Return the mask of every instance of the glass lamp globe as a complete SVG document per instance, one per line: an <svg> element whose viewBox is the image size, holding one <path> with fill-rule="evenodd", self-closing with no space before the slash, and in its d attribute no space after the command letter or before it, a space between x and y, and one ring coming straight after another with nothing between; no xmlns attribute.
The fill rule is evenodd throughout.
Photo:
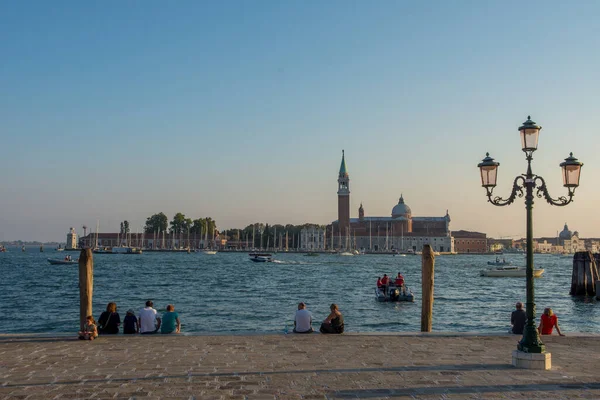
<svg viewBox="0 0 600 400"><path fill-rule="evenodd" d="M533 121L529 115L528 118L519 129L521 138L522 150L525 152L532 152L536 150L538 146L539 133L541 129L541 126L539 126Z"/></svg>
<svg viewBox="0 0 600 400"><path fill-rule="evenodd" d="M490 157L488 152L486 156L478 166L480 168L482 187L489 188L494 188L496 185L498 168L500 164Z"/></svg>
<svg viewBox="0 0 600 400"><path fill-rule="evenodd" d="M563 171L563 183L564 187L571 188L575 188L579 186L580 174L583 163L579 162L574 156L573 158L573 153L570 153L570 156L563 161L560 165Z"/></svg>

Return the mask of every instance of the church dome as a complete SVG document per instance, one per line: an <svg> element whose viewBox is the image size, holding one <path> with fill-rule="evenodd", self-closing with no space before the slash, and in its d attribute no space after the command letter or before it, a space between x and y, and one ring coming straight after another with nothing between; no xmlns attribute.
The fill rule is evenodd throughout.
<svg viewBox="0 0 600 400"><path fill-rule="evenodd" d="M411 215L411 211L410 207L405 204L404 201L402 194L401 196L398 203L392 210L392 217L410 216Z"/></svg>
<svg viewBox="0 0 600 400"><path fill-rule="evenodd" d="M568 228L567 224L565 223L563 231L560 232L559 237L560 239L565 240L569 240L571 239L573 235L571 231Z"/></svg>

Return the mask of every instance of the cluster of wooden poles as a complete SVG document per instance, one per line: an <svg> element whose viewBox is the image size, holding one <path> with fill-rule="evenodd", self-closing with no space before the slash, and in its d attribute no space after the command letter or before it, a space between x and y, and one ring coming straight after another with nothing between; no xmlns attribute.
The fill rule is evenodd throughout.
<svg viewBox="0 0 600 400"><path fill-rule="evenodd" d="M571 284L570 295L575 296L596 296L596 298L600 299L600 279L598 271L598 266L600 263L600 254L594 254L588 251L575 253L573 260L572 280Z"/></svg>

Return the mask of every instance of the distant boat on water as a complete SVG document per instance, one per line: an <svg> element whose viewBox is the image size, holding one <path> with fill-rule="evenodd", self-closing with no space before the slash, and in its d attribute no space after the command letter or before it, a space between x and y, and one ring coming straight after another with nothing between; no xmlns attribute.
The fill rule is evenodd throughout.
<svg viewBox="0 0 600 400"><path fill-rule="evenodd" d="M142 249L133 247L121 246L120 247L104 248L98 248L93 250L93 253L98 254L142 254Z"/></svg>
<svg viewBox="0 0 600 400"><path fill-rule="evenodd" d="M500 266L496 267L487 269L480 272L480 276L491 277L526 277L526 272L527 268L518 266ZM534 269L533 274L534 277L540 277L544 273L544 269Z"/></svg>
<svg viewBox="0 0 600 400"><path fill-rule="evenodd" d="M250 253L249 256L250 256L250 260L254 262L272 262L273 260L272 255L268 253Z"/></svg>
<svg viewBox="0 0 600 400"><path fill-rule="evenodd" d="M47 261L52 265L64 265L77 264L79 260L63 259L64 260L52 259L48 258Z"/></svg>

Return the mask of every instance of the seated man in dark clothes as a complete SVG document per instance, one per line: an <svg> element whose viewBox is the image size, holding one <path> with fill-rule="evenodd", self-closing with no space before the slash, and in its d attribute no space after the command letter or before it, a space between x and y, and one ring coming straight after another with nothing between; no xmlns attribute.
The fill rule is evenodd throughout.
<svg viewBox="0 0 600 400"><path fill-rule="evenodd" d="M523 334L524 327L526 323L527 319L526 313L523 309L523 304L520 302L516 302L516 310L512 312L511 317L511 321L512 329L508 332L515 334Z"/></svg>
<svg viewBox="0 0 600 400"><path fill-rule="evenodd" d="M139 328L137 320L137 317L135 316L135 312L133 309L129 309L127 312L125 317L123 321L123 333L126 334L134 334L139 332Z"/></svg>

